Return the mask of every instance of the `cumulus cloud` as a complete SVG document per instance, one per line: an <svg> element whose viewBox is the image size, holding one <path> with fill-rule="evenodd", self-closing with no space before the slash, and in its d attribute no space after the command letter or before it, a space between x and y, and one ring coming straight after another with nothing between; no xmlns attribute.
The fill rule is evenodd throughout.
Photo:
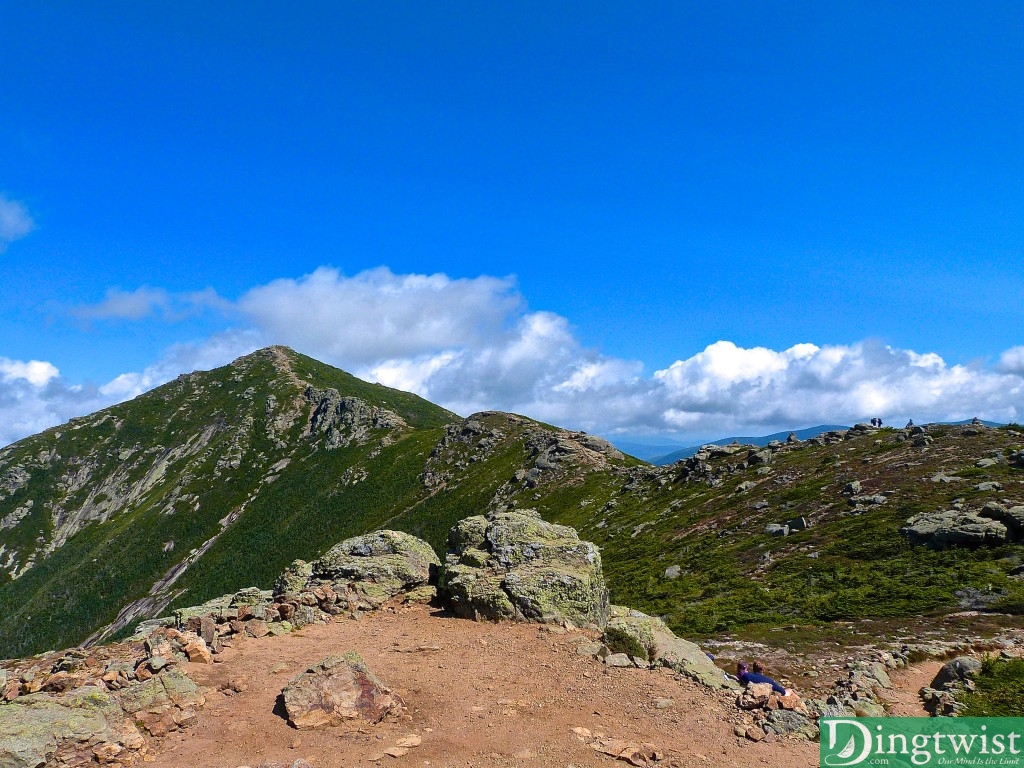
<svg viewBox="0 0 1024 768"><path fill-rule="evenodd" d="M997 368L1007 373L1015 373L1020 375L1024 375L1024 346L1016 346L1004 352L1001 356Z"/></svg>
<svg viewBox="0 0 1024 768"><path fill-rule="evenodd" d="M0 254L4 251L8 244L29 234L35 228L35 223L23 204L19 202L0 195Z"/></svg>
<svg viewBox="0 0 1024 768"><path fill-rule="evenodd" d="M922 354L869 341L846 346L801 344L779 352L763 348L745 349L723 340L653 375L662 388L664 425L682 430L790 426L820 423L848 423L874 416L890 419L956 420L977 416L1002 421L1018 421L1024 412L1024 376L1008 372L948 364L934 353Z"/></svg>
<svg viewBox="0 0 1024 768"><path fill-rule="evenodd" d="M552 312L530 311L511 278L452 279L445 275L397 275L383 267L349 277L332 268L321 268L309 275L254 287L230 305L214 293L174 295L152 288L111 292L90 317L138 319L169 315L196 306L215 307L240 325L204 340L173 346L155 364L96 386L68 386L50 363L0 360L0 420L13 419L0 432L0 440L10 440L63 419L134 396L189 370L212 368L267 344L284 344L367 379L415 392L462 415L488 409L515 411L551 423L604 434L648 434L694 441L733 434L759 434L824 423L850 423L878 416L893 424L911 418L919 422L979 418L1020 422L1024 414L1024 346L1007 350L993 367L952 365L933 353L901 349L872 340L846 345L799 343L781 351L720 341L649 374L640 361L619 359L581 345L568 319ZM14 427L13 402L25 417Z"/></svg>
<svg viewBox="0 0 1024 768"><path fill-rule="evenodd" d="M349 366L364 365L391 358L411 357L440 349L478 346L502 331L503 326L520 308L522 300L510 279L487 277L455 280L444 275L396 275L384 267L347 277L334 269L325 267L299 279L283 279L252 289L237 301L237 310L254 326L273 338L302 350L315 350Z"/></svg>
<svg viewBox="0 0 1024 768"><path fill-rule="evenodd" d="M24 362L0 357L0 380L9 383L21 380L33 386L39 387L43 386L59 375L59 370L49 362L34 360Z"/></svg>

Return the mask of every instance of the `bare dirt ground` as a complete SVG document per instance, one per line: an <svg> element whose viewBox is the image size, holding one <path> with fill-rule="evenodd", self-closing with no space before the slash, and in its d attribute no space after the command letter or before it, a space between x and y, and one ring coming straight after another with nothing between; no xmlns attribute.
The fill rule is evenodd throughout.
<svg viewBox="0 0 1024 768"><path fill-rule="evenodd" d="M735 736L732 729L743 717L734 705L734 694L714 692L663 670L609 669L574 652L581 633L564 633L529 624L488 624L443 617L427 606L415 605L305 628L286 636L240 639L212 665L188 664L188 674L208 689L197 726L170 735L157 746L155 768L235 768L273 762L288 766L301 757L317 768L376 766L561 768L628 765L597 752L578 738L572 729L585 728L597 735L638 743L649 742L665 753L663 763L684 766L818 766L818 744L785 738L757 744ZM355 650L408 705L406 717L394 722L298 731L288 725L275 701L289 679L327 656ZM383 752L411 734L421 737L421 743L396 759Z"/></svg>
<svg viewBox="0 0 1024 768"><path fill-rule="evenodd" d="M928 717L929 713L925 710L919 694L921 688L930 684L945 663L941 661L926 661L922 663L912 665L898 674L892 676L893 688L885 692L884 702L891 716L914 717Z"/></svg>

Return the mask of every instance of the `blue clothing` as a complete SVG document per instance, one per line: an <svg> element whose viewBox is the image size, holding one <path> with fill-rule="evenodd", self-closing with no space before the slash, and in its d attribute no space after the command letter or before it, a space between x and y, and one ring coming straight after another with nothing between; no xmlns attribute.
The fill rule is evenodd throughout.
<svg viewBox="0 0 1024 768"><path fill-rule="evenodd" d="M753 683L769 683L772 687L773 691L785 695L786 689L777 682L771 678L761 674L746 671L740 673L738 676L739 681L745 685Z"/></svg>

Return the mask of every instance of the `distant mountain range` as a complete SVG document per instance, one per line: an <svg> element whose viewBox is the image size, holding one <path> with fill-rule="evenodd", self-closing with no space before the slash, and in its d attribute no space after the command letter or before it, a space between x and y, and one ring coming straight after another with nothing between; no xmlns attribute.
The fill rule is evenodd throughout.
<svg viewBox="0 0 1024 768"><path fill-rule="evenodd" d="M753 445L763 447L776 440L785 441L792 432L799 440L806 440L830 431L850 429L849 425L837 425L831 424L783 431L761 436L734 436L721 438L690 446L667 443L646 443L634 441L622 441L611 439L615 446L625 453L656 465L667 465L689 457L698 452L703 445L728 445L734 443L742 445ZM966 425L972 423L971 418L960 421L939 423L953 425ZM1003 426L999 423L982 420L982 424L990 428Z"/></svg>
<svg viewBox="0 0 1024 768"><path fill-rule="evenodd" d="M774 441L785 441L792 432L798 439L805 440L832 431L849 429L849 426L839 425L819 425L796 430L788 430L762 436L736 436L722 438L697 445L686 447L647 459L651 464L662 465L671 464L682 459L688 458L698 452L702 445L727 445L735 443L742 445L753 445L763 447Z"/></svg>

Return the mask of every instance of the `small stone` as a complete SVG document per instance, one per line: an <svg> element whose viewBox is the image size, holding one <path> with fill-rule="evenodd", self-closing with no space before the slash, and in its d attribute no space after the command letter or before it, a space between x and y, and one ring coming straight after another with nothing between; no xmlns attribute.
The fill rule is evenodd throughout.
<svg viewBox="0 0 1024 768"><path fill-rule="evenodd" d="M744 734L746 738L752 741L757 742L765 740L767 735L763 729L756 725L752 725L747 727Z"/></svg>
<svg viewBox="0 0 1024 768"><path fill-rule="evenodd" d="M617 668L628 668L634 666L632 659L626 653L615 653L607 656L604 660L604 662L607 666Z"/></svg>
<svg viewBox="0 0 1024 768"><path fill-rule="evenodd" d="M384 751L385 755L396 758L404 756L408 754L409 749L404 747L399 747L391 747L385 750Z"/></svg>
<svg viewBox="0 0 1024 768"><path fill-rule="evenodd" d="M255 638L263 637L268 634L269 630L267 623L265 621L257 619L251 619L245 623L245 633Z"/></svg>
<svg viewBox="0 0 1024 768"><path fill-rule="evenodd" d="M655 700L655 709L661 710L668 709L674 706L674 700L670 698L659 698Z"/></svg>

